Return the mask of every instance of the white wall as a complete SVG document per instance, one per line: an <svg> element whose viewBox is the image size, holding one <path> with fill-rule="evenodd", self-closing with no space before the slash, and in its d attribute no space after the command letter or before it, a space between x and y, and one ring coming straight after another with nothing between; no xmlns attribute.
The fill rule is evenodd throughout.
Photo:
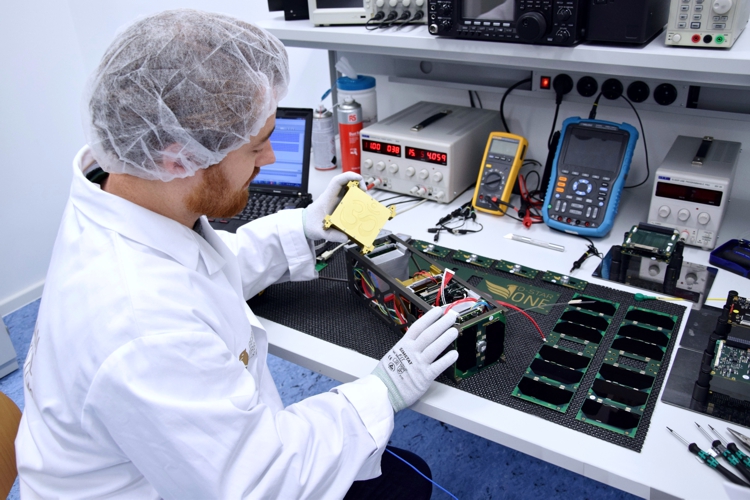
<svg viewBox="0 0 750 500"><path fill-rule="evenodd" d="M166 9L184 7L226 13L252 22L279 14L268 12L266 0L130 0L102 1L84 0L43 0L35 2L5 2L0 23L0 142L0 263L0 317L40 296L52 248L72 177L71 162L75 154L84 143L79 105L87 76L93 70L118 29L143 16ZM328 86L327 57L324 51L289 49L292 83L289 95L282 104L286 106L312 107Z"/></svg>

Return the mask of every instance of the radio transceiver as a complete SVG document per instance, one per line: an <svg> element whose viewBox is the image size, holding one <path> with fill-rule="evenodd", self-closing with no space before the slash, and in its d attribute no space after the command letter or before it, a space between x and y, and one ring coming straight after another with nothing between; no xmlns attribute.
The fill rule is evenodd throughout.
<svg viewBox="0 0 750 500"><path fill-rule="evenodd" d="M744 0L712 0L708 1L698 0L671 0L667 29L666 45L717 48L731 48L744 29L750 16L750 1Z"/></svg>
<svg viewBox="0 0 750 500"><path fill-rule="evenodd" d="M428 0L428 32L433 35L494 41L566 46L575 45L585 39L588 0Z"/></svg>
<svg viewBox="0 0 750 500"><path fill-rule="evenodd" d="M713 249L717 242L718 232L729 201L730 190L739 158L741 143L716 140L710 137L700 138L696 137L678 136L657 172L649 212L648 223L677 229L680 233L680 238L684 243L706 249Z"/></svg>
<svg viewBox="0 0 750 500"><path fill-rule="evenodd" d="M426 5L426 0L306 0L308 7L309 17L315 26L340 25L369 24L377 25L377 21L391 21L395 26L404 23L415 23L424 24L427 18Z"/></svg>
<svg viewBox="0 0 750 500"><path fill-rule="evenodd" d="M503 128L500 116L496 111L426 102L420 102L362 130L361 137L361 172L367 183L384 190L421 197L443 203L448 203L474 183L476 179L486 140L491 131Z"/></svg>
<svg viewBox="0 0 750 500"><path fill-rule="evenodd" d="M520 136L501 132L491 132L480 167L479 175L472 203L476 210L499 215L504 215L507 207L500 202L509 202L509 200L519 172L522 167L528 143L526 139Z"/></svg>

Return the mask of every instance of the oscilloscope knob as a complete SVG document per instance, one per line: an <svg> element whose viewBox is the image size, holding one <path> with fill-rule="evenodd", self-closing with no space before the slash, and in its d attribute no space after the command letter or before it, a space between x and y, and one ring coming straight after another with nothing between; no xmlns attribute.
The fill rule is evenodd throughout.
<svg viewBox="0 0 750 500"><path fill-rule="evenodd" d="M517 31L520 38L527 41L535 41L541 39L547 31L547 23L545 18L540 12L527 12L520 16L517 23Z"/></svg>
<svg viewBox="0 0 750 500"><path fill-rule="evenodd" d="M420 7L424 4L424 0L415 0L415 2L416 6Z"/></svg>
<svg viewBox="0 0 750 500"><path fill-rule="evenodd" d="M713 11L718 14L726 14L732 8L733 2L732 0L713 0Z"/></svg>
<svg viewBox="0 0 750 500"><path fill-rule="evenodd" d="M411 0L402 0L402 4L404 7L408 7L411 3Z"/></svg>
<svg viewBox="0 0 750 500"><path fill-rule="evenodd" d="M368 169L372 167L373 163L374 162L370 159L368 158L364 160L363 165L364 167Z"/></svg>
<svg viewBox="0 0 750 500"><path fill-rule="evenodd" d="M375 166L378 171L382 171L384 170L386 166L384 162L382 161L378 161Z"/></svg>
<svg viewBox="0 0 750 500"><path fill-rule="evenodd" d="M376 0L376 5L378 8L382 8L384 5L384 0Z"/></svg>
<svg viewBox="0 0 750 500"><path fill-rule="evenodd" d="M429 173L426 169L422 169L419 173L419 177L422 179L426 179L429 177Z"/></svg>

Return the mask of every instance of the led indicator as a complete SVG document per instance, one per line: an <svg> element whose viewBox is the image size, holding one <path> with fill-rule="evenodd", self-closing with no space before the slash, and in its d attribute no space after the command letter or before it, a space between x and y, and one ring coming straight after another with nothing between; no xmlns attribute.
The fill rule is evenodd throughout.
<svg viewBox="0 0 750 500"><path fill-rule="evenodd" d="M549 90L551 87L551 77L545 76L541 76L540 79L540 89L544 89Z"/></svg>

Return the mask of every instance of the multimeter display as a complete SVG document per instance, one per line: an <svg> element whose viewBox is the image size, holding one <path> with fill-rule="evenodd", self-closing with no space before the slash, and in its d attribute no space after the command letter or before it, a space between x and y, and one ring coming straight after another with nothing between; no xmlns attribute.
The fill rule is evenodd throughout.
<svg viewBox="0 0 750 500"><path fill-rule="evenodd" d="M619 124L597 120L586 120L579 118L568 118L563 124L561 136L553 165L550 182L542 212L545 223L556 229L581 235L597 237L605 236L611 230L639 133L629 124Z"/></svg>
<svg viewBox="0 0 750 500"><path fill-rule="evenodd" d="M523 163L528 143L524 137L498 132L492 132L489 137L481 166L472 204L476 210L503 216L507 207L500 202L508 202L519 171Z"/></svg>

